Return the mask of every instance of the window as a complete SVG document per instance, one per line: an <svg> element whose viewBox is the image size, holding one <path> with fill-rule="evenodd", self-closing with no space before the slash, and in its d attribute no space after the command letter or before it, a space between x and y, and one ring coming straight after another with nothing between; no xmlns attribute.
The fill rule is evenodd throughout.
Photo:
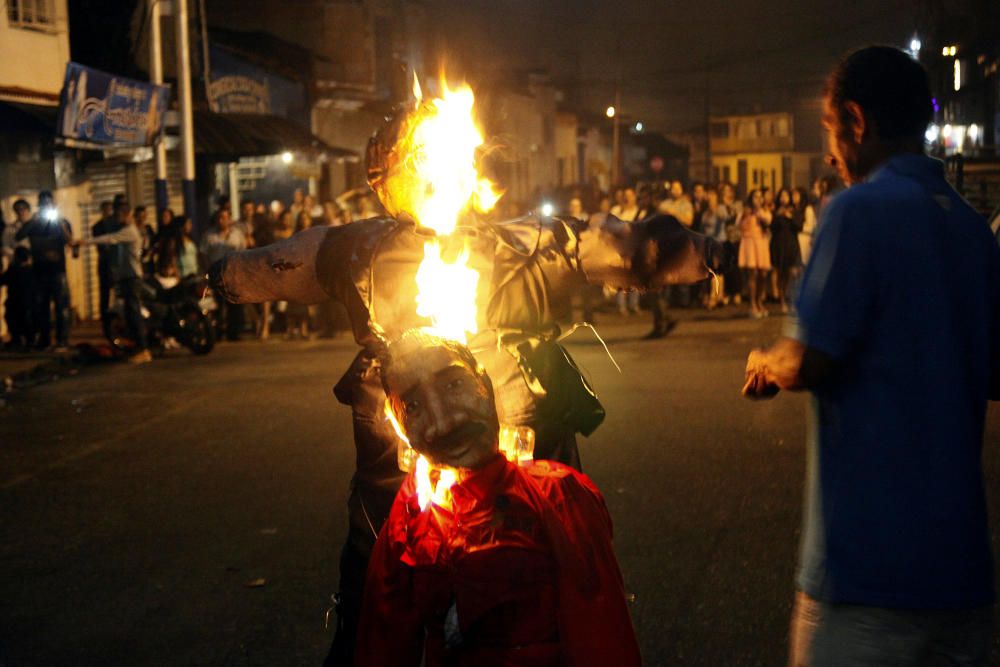
<svg viewBox="0 0 1000 667"><path fill-rule="evenodd" d="M30 28L49 30L54 28L55 18L54 0L7 0L7 8L8 20L11 27Z"/></svg>
<svg viewBox="0 0 1000 667"><path fill-rule="evenodd" d="M756 122L752 120L738 122L736 135L740 139L753 139L757 138L757 126Z"/></svg>

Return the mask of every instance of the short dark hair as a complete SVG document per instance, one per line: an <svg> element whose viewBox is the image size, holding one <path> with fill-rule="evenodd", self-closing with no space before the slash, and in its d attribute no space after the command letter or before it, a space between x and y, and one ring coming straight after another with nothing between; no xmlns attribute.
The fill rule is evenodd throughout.
<svg viewBox="0 0 1000 667"><path fill-rule="evenodd" d="M884 140L921 139L933 117L933 106L928 75L925 69L908 54L896 48L887 46L870 46L854 51L843 58L827 79L824 92L842 127L851 127L851 121L844 103L852 100L873 118L878 137Z"/></svg>
<svg viewBox="0 0 1000 667"><path fill-rule="evenodd" d="M130 208L128 202L123 199L115 202L114 207L114 213L117 214L122 211L128 212Z"/></svg>
<svg viewBox="0 0 1000 667"><path fill-rule="evenodd" d="M22 198L20 198L14 202L12 207L15 212L19 212L20 210L25 209L30 210L30 205L28 201Z"/></svg>
<svg viewBox="0 0 1000 667"><path fill-rule="evenodd" d="M142 205L139 205L134 208L133 212L136 216L137 215L142 212L146 212L146 206Z"/></svg>

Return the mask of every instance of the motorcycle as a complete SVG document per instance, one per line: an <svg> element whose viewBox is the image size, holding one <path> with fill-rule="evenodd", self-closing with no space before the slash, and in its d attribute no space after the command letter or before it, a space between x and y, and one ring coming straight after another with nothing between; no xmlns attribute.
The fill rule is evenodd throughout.
<svg viewBox="0 0 1000 667"><path fill-rule="evenodd" d="M209 354L215 345L215 328L213 313L217 306L205 279L199 276L190 276L183 278L157 276L142 280L141 311L146 329L149 349L157 354L168 348L183 345L197 355ZM124 309L124 301L116 294L115 302L109 310L104 329L105 336L112 346L125 352L132 352L136 344L130 337Z"/></svg>

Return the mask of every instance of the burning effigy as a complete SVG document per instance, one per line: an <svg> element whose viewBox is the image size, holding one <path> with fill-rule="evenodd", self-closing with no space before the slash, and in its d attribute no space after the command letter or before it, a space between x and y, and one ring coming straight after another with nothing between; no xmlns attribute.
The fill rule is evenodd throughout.
<svg viewBox="0 0 1000 667"><path fill-rule="evenodd" d="M421 331L411 331L391 342L380 360L381 376L392 414L424 462L439 472L434 490L427 487L426 471L416 470L405 479L372 552L364 594L355 665L398 667L425 665L640 665L639 651L629 615L622 577L612 545L612 523L601 493L584 474L557 462L505 458L498 449L501 432L490 378L465 345ZM441 491L447 473L448 489Z"/></svg>
<svg viewBox="0 0 1000 667"><path fill-rule="evenodd" d="M428 99L415 87L414 101L397 108L371 140L367 154L367 180L388 214L343 226L311 228L274 245L233 253L210 269L213 287L232 302L249 303L283 300L310 304L334 299L345 305L360 351L334 390L337 399L352 408L357 465L349 498L350 529L341 561L340 624L334 652L347 661L352 646L367 559L397 492L410 464L427 471L429 503L444 496L449 479L412 454L387 408L378 359L387 342L414 328L466 344L492 379L499 422L505 430L503 447L523 458L530 441L536 457L580 468L576 434L590 435L606 416L599 399L559 340L561 332L552 310L583 282L622 288L652 289L704 280L719 249L716 242L694 233L668 215L627 224L611 216L595 227L573 219L531 216L490 223L482 214L494 205L501 191L481 175L484 136L476 121L474 92L466 85L453 90L442 81L442 95Z"/></svg>

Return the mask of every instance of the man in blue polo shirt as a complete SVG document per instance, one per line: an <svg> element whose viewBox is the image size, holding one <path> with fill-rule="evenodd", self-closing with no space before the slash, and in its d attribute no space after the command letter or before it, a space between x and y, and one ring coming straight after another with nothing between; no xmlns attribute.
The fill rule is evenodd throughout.
<svg viewBox="0 0 1000 667"><path fill-rule="evenodd" d="M945 181L941 163L923 155L923 135L932 113L927 74L917 62L896 48L868 47L846 56L827 81L824 123L832 161L849 187L825 207L798 296L798 323L769 350L755 350L749 356L744 394L753 398L772 396L780 389L808 389L813 393L806 504L790 648L791 665L922 665L926 664L987 665L989 657L993 601L993 570L981 462L987 400L1000 398L1000 250L987 225Z"/></svg>

